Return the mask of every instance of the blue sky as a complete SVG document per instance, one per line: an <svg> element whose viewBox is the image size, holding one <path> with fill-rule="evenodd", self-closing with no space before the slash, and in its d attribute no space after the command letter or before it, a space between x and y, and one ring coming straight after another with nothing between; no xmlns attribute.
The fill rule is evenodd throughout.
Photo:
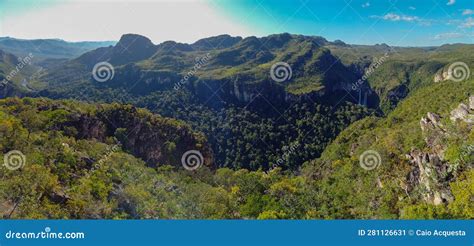
<svg viewBox="0 0 474 246"><path fill-rule="evenodd" d="M443 0L420 0L416 1L404 0L395 1L383 0L374 1L358 0L333 0L329 1L315 0L306 1L302 0L282 0L278 1L260 0L241 0L239 1L212 1L229 16L237 21L241 20L252 26L257 33L264 34L287 32L323 36L331 40L340 39L348 43L371 44L384 42L394 45L434 45L449 42L457 42L474 43L474 0L455 1Z"/></svg>
<svg viewBox="0 0 474 246"><path fill-rule="evenodd" d="M408 46L427 46L448 43L474 43L474 0L325 0L145 0L137 1L115 0L0 0L0 36L11 36L21 38L59 38L71 41L92 40L118 40L123 33L138 33L149 37L156 43L168 40L174 40L182 42L192 42L200 38L226 33L241 36L262 36L275 33L290 32L288 33L322 36L330 40L340 39L347 43L360 44L386 43L391 45Z"/></svg>

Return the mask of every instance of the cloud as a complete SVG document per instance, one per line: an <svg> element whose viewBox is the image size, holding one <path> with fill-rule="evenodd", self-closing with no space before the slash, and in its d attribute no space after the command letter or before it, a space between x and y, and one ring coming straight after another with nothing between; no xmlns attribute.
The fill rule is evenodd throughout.
<svg viewBox="0 0 474 246"><path fill-rule="evenodd" d="M462 15L470 15L474 14L474 11L470 9L464 9L462 13Z"/></svg>
<svg viewBox="0 0 474 246"><path fill-rule="evenodd" d="M383 20L394 22L412 22L422 26L430 26L438 21L431 19L427 19L421 18L417 16L403 15L392 13L388 13L383 16L372 15L370 18L382 19Z"/></svg>
<svg viewBox="0 0 474 246"><path fill-rule="evenodd" d="M456 2L456 0L449 0L447 4L448 5L454 5Z"/></svg>
<svg viewBox="0 0 474 246"><path fill-rule="evenodd" d="M416 10L416 7L412 6L407 7L411 10Z"/></svg>
<svg viewBox="0 0 474 246"><path fill-rule="evenodd" d="M381 17L382 19L392 21L405 21L409 22L418 21L421 19L419 17L415 16L400 15L392 13L389 13Z"/></svg>
<svg viewBox="0 0 474 246"><path fill-rule="evenodd" d="M436 40L443 40L450 39L461 38L465 36L465 35L461 33L452 32L450 33L442 33L435 36L434 37L433 39Z"/></svg>
<svg viewBox="0 0 474 246"><path fill-rule="evenodd" d="M370 7L370 2L367 2L361 5L363 9L364 8Z"/></svg>
<svg viewBox="0 0 474 246"><path fill-rule="evenodd" d="M120 0L103 0L99 1L85 0L73 0L62 2L50 7L36 9L32 11L4 16L0 21L0 36L10 36L27 39L38 38L60 38L70 41L97 40L118 40L124 33L137 33L148 37L156 43L168 40L173 40L181 42L193 42L200 38L218 35L224 33L241 36L258 35L255 31L238 22L227 18L214 7L204 0L178 0L174 1L164 0L143 1L131 2Z"/></svg>
<svg viewBox="0 0 474 246"><path fill-rule="evenodd" d="M460 25L460 27L465 28L469 28L474 27L474 18L472 17L470 17L466 19L465 22Z"/></svg>

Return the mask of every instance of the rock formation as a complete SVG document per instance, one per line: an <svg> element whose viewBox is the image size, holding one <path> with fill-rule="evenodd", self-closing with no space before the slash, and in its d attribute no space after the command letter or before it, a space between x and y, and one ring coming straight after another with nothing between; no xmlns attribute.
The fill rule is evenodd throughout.
<svg viewBox="0 0 474 246"><path fill-rule="evenodd" d="M445 159L444 154L448 147L444 143L446 138L450 136L450 132L443 126L441 117L434 113L427 113L427 116L420 119L420 126L425 138L426 146L425 150L413 149L407 156L408 160L412 163L413 168L407 176L408 190L410 192L416 189L420 191L424 200L429 203L437 205L443 203L448 203L452 201L453 197L450 190L449 184L455 176L455 170L451 170L450 165ZM450 119L454 124L458 121L464 121L471 128L474 124L474 96L469 97L469 106L462 103L450 113Z"/></svg>

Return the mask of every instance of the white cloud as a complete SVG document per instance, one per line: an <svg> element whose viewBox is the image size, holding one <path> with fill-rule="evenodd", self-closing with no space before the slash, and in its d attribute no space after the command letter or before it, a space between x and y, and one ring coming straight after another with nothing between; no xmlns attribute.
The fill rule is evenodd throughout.
<svg viewBox="0 0 474 246"><path fill-rule="evenodd" d="M460 25L460 27L467 28L469 28L474 27L474 18L472 17L470 17L466 19L465 22Z"/></svg>
<svg viewBox="0 0 474 246"><path fill-rule="evenodd" d="M382 17L382 19L392 21L408 21L406 22L418 21L420 20L419 17L415 16L412 16L400 15L392 13L388 13Z"/></svg>
<svg viewBox="0 0 474 246"><path fill-rule="evenodd" d="M470 9L464 9L462 13L462 15L470 15L474 14L474 11Z"/></svg>
<svg viewBox="0 0 474 246"><path fill-rule="evenodd" d="M137 2L121 1L102 0L95 2L91 0L73 0L45 8L41 8L15 15L11 14L2 17L0 21L0 36L11 36L19 38L60 38L71 41L90 40L118 40L123 33L136 33L149 37L155 44L167 40L174 40L182 42L193 42L200 38L223 34L238 35L245 36L258 34L237 22L232 21L222 15L205 0L181 0L177 1L151 0Z"/></svg>
<svg viewBox="0 0 474 246"><path fill-rule="evenodd" d="M398 21L402 18L399 15L391 13L389 13L382 17L385 20Z"/></svg>
<svg viewBox="0 0 474 246"><path fill-rule="evenodd" d="M367 2L361 5L363 9L364 8L370 7L370 2Z"/></svg>
<svg viewBox="0 0 474 246"><path fill-rule="evenodd" d="M456 0L449 0L447 4L448 5L454 5L456 2Z"/></svg>
<svg viewBox="0 0 474 246"><path fill-rule="evenodd" d="M428 19L421 18L417 16L403 15L392 13L388 13L383 16L374 15L370 16L370 18L374 18L381 19L388 21L397 22L412 22L417 24L421 26L430 26L434 23L436 23L436 20Z"/></svg>
<svg viewBox="0 0 474 246"><path fill-rule="evenodd" d="M416 10L416 7L412 6L407 7L411 10Z"/></svg>
<svg viewBox="0 0 474 246"><path fill-rule="evenodd" d="M433 39L436 40L441 40L452 39L464 37L465 35L461 33L452 32L450 33L444 33L436 35Z"/></svg>

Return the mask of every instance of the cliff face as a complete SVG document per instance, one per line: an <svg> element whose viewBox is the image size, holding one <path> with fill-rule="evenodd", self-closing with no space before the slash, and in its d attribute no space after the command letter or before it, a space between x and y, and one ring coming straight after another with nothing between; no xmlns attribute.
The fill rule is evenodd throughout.
<svg viewBox="0 0 474 246"><path fill-rule="evenodd" d="M108 133L114 134L121 143L123 147L145 161L151 166L166 164L177 166L182 166L181 158L186 151L192 150L196 150L202 153L206 165L212 167L212 153L210 149L207 145L206 140L203 135L192 132L190 127L173 119L164 118L152 114L146 111L140 110L132 106L120 106L109 109L105 109L99 112L99 118L106 124Z"/></svg>
<svg viewBox="0 0 474 246"><path fill-rule="evenodd" d="M203 164L213 168L212 150L208 146L205 137L201 134L192 131L190 127L181 122L171 119L152 114L148 111L131 106L114 104L115 105L99 105L96 112L78 112L62 105L45 105L37 109L41 111L50 110L64 110L68 113L66 119L54 125L53 128L61 130L67 135L80 139L95 139L101 142L107 142L109 138L115 138L124 150L145 161L149 166L154 167L161 165L172 165L178 167L182 166L181 159L184 153L190 150L197 150L203 155Z"/></svg>
<svg viewBox="0 0 474 246"><path fill-rule="evenodd" d="M407 175L408 193L416 190L420 191L425 201L436 205L443 203L448 203L453 201L453 197L449 185L457 176L460 170L459 163L454 163L447 160L445 154L450 145L446 144L449 138L454 138L456 134L456 129L463 125L471 130L474 125L474 96L469 97L469 106L462 103L450 113L449 121L443 125L443 118L435 113L427 113L427 116L422 118L420 122L421 129L425 138L426 148L422 150L417 149L413 149L407 156L413 166L412 171ZM468 148L468 152L461 155L470 155L472 148ZM474 163L467 163L467 167L472 167ZM444 125L448 123L451 127Z"/></svg>

